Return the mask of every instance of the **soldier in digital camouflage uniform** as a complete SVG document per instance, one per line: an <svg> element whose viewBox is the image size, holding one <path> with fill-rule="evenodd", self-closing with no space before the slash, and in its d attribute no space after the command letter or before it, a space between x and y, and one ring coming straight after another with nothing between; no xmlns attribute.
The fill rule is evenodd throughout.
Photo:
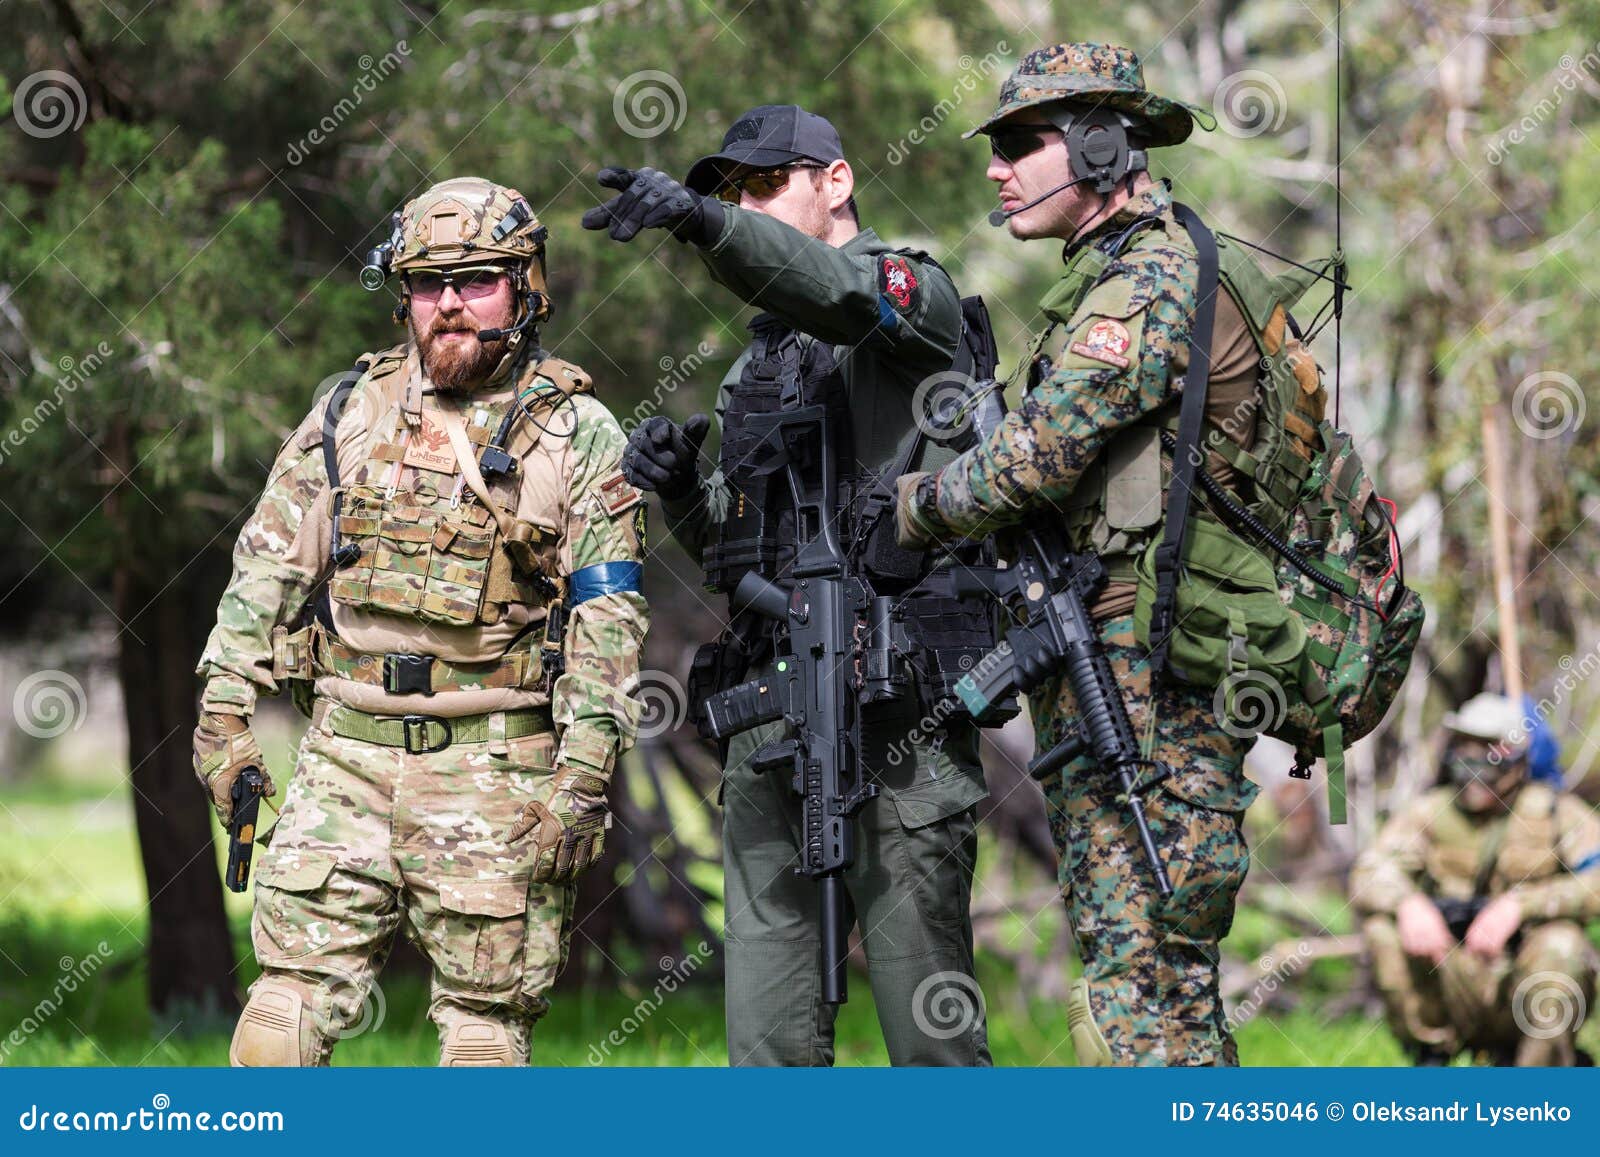
<svg viewBox="0 0 1600 1157"><path fill-rule="evenodd" d="M598 180L621 193L586 213L583 224L626 242L645 229L662 228L696 247L713 280L764 311L751 323L752 342L730 369L717 398L716 417L723 436L718 470L702 479L697 460L711 420L701 413L680 427L663 415L652 416L632 433L626 463L635 484L659 493L670 530L691 555L709 567L764 549L776 557L770 576L783 580L800 540L782 513L757 545L729 512L743 513L756 484L737 432L753 410L773 403L792 370L810 391L839 387L848 399L851 448L841 452L841 475L857 479L883 475L916 435L914 400L919 383L950 368L961 330L960 298L949 276L921 251L895 248L859 223L852 194L855 182L831 123L794 105L766 105L747 111L730 126L720 152L697 161L682 184L659 170L603 169ZM882 789L855 817L859 853L844 877L868 963L876 1010L891 1062L898 1065L985 1065L990 1063L982 998L974 974L970 900L977 848L975 804L987 794L973 725L964 719L929 725L912 699L876 707L863 721L863 774ZM784 773L756 774L750 757L783 729L776 724L734 735L725 759L723 844L726 880L727 1028L730 1062L736 1065L824 1065L833 1063L835 1006L821 1001L817 883L798 875L801 809ZM769 638L749 658L752 677L773 659ZM932 446L929 461L950 457Z"/></svg>
<svg viewBox="0 0 1600 1157"><path fill-rule="evenodd" d="M1351 880L1351 900L1363 915L1367 946L1392 1030L1417 1064L1441 1065L1463 1050L1482 1051L1496 1064L1565 1065L1593 1063L1574 1043L1595 991L1596 954L1584 926L1600 919L1600 819L1586 803L1546 784L1528 781L1528 724L1515 701L1485 692L1445 719L1448 737L1439 784L1396 811L1357 861Z"/></svg>
<svg viewBox="0 0 1600 1157"><path fill-rule="evenodd" d="M546 233L519 192L476 177L437 184L407 204L390 241L409 341L361 360L350 384L321 399L280 450L261 499L237 540L234 572L198 670L206 682L194 748L197 771L225 824L235 777L262 758L249 726L258 695L292 682L312 715L274 832L258 866L252 937L261 967L229 1051L234 1065L326 1064L337 1039L370 1016L369 992L401 926L433 963L431 1016L438 1028L444 1065L526 1064L531 1027L565 958L575 876L599 858L609 820L605 791L618 755L634 737L638 707L628 695L648 617L639 588L645 507L618 470L625 439L581 370L540 350L537 325L551 313L542 266ZM324 454L336 462L336 490Z"/></svg>
<svg viewBox="0 0 1600 1157"><path fill-rule="evenodd" d="M990 169L1013 237L1066 240L1064 277L1040 303L1047 322L1018 368L1031 368L1026 395L989 439L942 469L901 478L898 513L902 543L952 542L1041 518L1063 525L1074 550L1098 553L1110 577L1091 610L1144 755L1171 771L1146 797L1150 826L1175 891L1164 900L1157 890L1114 776L1083 754L1045 782L1065 898L1084 965L1088 1018L1072 1010L1073 1041L1081 1063L1168 1065L1237 1064L1218 985L1219 941L1228 933L1249 860L1241 824L1258 789L1242 773L1249 742L1220 726L1211 693L1164 678L1153 688L1148 656L1134 633L1135 559L1162 534L1163 489L1170 464L1155 435L1177 412L1199 277L1195 247L1174 216L1169 189L1142 170L1142 149L1181 143L1203 112L1145 91L1138 57L1123 47L1066 43L1028 53L1004 85L996 113L976 129L991 138ZM1258 357L1239 310L1228 293L1217 293L1207 423L1230 430L1252 426L1226 417L1252 413ZM1126 136L1130 165L1108 194L1074 181L1066 135L1081 119L1110 111ZM1029 697L1039 751L1048 750L1078 724L1076 704L1063 675L1041 681Z"/></svg>

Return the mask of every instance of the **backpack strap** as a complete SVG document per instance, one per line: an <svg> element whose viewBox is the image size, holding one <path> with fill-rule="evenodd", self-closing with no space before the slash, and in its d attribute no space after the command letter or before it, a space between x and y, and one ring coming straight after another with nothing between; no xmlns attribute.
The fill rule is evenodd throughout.
<svg viewBox="0 0 1600 1157"><path fill-rule="evenodd" d="M332 633L333 627L326 584L334 570L359 556L359 546L353 543L341 544L339 529L343 495L337 458L336 430L353 390L375 360L364 356L337 381L329 396L322 422L322 451L325 470L331 492L329 557L314 581L311 594L313 615Z"/></svg>
<svg viewBox="0 0 1600 1157"><path fill-rule="evenodd" d="M1185 204L1173 202L1174 215L1190 235L1198 258L1197 301L1191 326L1188 366L1185 375L1163 538L1154 555L1155 590L1150 619L1151 670L1157 678L1167 670L1174 619L1178 568L1181 562L1199 458L1208 385L1216 298L1219 285L1217 247L1214 235Z"/></svg>

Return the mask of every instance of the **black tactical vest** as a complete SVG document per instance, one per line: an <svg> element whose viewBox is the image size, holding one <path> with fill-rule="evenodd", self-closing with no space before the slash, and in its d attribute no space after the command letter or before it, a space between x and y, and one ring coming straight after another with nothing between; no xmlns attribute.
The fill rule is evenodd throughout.
<svg viewBox="0 0 1600 1157"><path fill-rule="evenodd" d="M724 409L719 467L730 498L726 518L713 530L713 540L702 554L709 588L731 594L745 573L753 570L769 579L781 579L790 569L798 546L816 535L818 527L796 527L793 495L785 474L783 447L772 446L751 418L813 404L828 404L835 425L830 433L840 474L840 495L845 495L858 468L850 431L845 385L831 345L805 337L770 314L761 314L749 323L753 336L750 355ZM819 466L814 447L792 446L786 448L802 478L812 479Z"/></svg>

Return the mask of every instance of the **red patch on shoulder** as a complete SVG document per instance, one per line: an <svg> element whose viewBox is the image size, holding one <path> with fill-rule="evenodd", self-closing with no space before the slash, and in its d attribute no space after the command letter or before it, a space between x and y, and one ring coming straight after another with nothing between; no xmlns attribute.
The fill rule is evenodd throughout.
<svg viewBox="0 0 1600 1157"><path fill-rule="evenodd" d="M1131 343L1129 332L1121 322L1110 318L1097 319L1082 340L1073 342L1069 347L1071 352L1119 368L1126 369L1131 362L1125 355Z"/></svg>
<svg viewBox="0 0 1600 1157"><path fill-rule="evenodd" d="M881 271L882 293L889 298L901 312L909 311L918 282L907 260L903 256L884 256Z"/></svg>

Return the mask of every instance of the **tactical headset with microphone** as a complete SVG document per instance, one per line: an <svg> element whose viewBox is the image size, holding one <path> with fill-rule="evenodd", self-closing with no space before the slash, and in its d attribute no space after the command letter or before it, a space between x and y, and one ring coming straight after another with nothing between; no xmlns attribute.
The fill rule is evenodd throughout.
<svg viewBox="0 0 1600 1157"><path fill-rule="evenodd" d="M1129 130L1137 130L1140 122L1119 111L1101 107L1086 107L1058 101L1041 109L1041 114L1064 134L1072 179L1011 210L995 210L989 214L989 224L999 227L1011 217L1038 205L1071 187L1091 181L1102 196L1102 206L1117 185L1148 166L1147 151L1142 147L1136 147Z"/></svg>
<svg viewBox="0 0 1600 1157"><path fill-rule="evenodd" d="M547 320L554 311L548 296L532 288L525 263L512 276L522 318L516 324L502 329L488 328L475 334L481 343L511 337L516 341L533 324ZM397 211L391 215L391 233L388 239L367 252L359 278L360 284L369 291L380 290L391 275L394 256L403 244L403 212ZM499 241L533 217L527 202L519 198L513 203L509 212L495 225L491 236L494 241ZM409 293L404 290L394 310L394 321L403 323L409 314ZM542 245L548 234L547 228L541 224L532 236L539 249L527 260L542 260Z"/></svg>

